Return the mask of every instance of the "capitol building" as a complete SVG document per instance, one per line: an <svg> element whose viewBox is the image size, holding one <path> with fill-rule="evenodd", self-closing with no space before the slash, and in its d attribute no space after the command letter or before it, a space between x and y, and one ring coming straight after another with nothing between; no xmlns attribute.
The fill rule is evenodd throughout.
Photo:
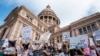
<svg viewBox="0 0 100 56"><path fill-rule="evenodd" d="M26 26L31 26L32 28L33 33L32 34L32 40L38 41L40 37L41 34L45 32L49 32L52 33L52 34L49 40L50 43L58 43L62 42L62 33L65 32L70 32L70 36L73 37L79 35L87 34L90 38L91 37L93 36L93 32L99 29L100 29L100 13L98 12L94 14L84 17L77 21L73 22L69 25L64 26L66 27L60 28L60 22L61 18L58 18L58 17L54 11L53 11L49 5L47 5L46 8L43 9L38 15L39 16L37 16L29 10L24 6L22 6L14 8L4 21L4 24L0 26L0 39L2 39L6 37L11 40L15 40L22 37L21 31L22 33L22 28Z"/></svg>

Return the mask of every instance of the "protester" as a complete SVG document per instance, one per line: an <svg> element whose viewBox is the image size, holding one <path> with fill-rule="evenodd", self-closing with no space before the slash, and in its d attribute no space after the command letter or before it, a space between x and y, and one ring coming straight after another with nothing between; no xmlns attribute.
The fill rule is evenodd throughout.
<svg viewBox="0 0 100 56"><path fill-rule="evenodd" d="M58 56L59 55L59 51L58 46L59 45L55 44L54 43L53 48L52 56Z"/></svg>
<svg viewBox="0 0 100 56"><path fill-rule="evenodd" d="M33 51L32 44L30 44L29 47L29 56L33 56Z"/></svg>
<svg viewBox="0 0 100 56"><path fill-rule="evenodd" d="M42 49L43 54L41 55L46 56L51 56L50 50L48 44L46 42L43 47L43 51Z"/></svg>
<svg viewBox="0 0 100 56"><path fill-rule="evenodd" d="M62 52L63 52L65 56L68 56L69 54L69 46L68 42L63 42L62 47Z"/></svg>
<svg viewBox="0 0 100 56"><path fill-rule="evenodd" d="M39 56L40 54L39 45L40 44L36 43L32 45L33 52L33 56Z"/></svg>
<svg viewBox="0 0 100 56"><path fill-rule="evenodd" d="M22 45L22 42L18 42L20 43L16 42L16 44L17 56L21 56L22 52L23 52L24 48Z"/></svg>
<svg viewBox="0 0 100 56"><path fill-rule="evenodd" d="M9 46L4 49L4 56L18 56L16 54L15 41L9 41Z"/></svg>
<svg viewBox="0 0 100 56"><path fill-rule="evenodd" d="M27 44L22 44L24 48L23 52L22 52L21 56L29 56L29 50L28 45L29 47L29 43Z"/></svg>
<svg viewBox="0 0 100 56"><path fill-rule="evenodd" d="M91 48L87 47L85 48L84 49L84 55L86 56L90 56L91 54L90 53L90 49Z"/></svg>
<svg viewBox="0 0 100 56"><path fill-rule="evenodd" d="M96 51L96 50L95 46L91 46L90 49L90 53L91 55L89 56L97 56Z"/></svg>

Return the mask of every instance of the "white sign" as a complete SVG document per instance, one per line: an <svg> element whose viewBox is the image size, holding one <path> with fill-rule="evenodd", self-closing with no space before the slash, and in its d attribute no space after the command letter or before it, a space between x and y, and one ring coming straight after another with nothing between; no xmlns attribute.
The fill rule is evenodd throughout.
<svg viewBox="0 0 100 56"><path fill-rule="evenodd" d="M48 32L44 32L46 33L41 34L39 41L43 43L47 43L51 35L52 34Z"/></svg>
<svg viewBox="0 0 100 56"><path fill-rule="evenodd" d="M98 30L94 32L93 35L95 38L98 44L99 42L100 44L100 30Z"/></svg>
<svg viewBox="0 0 100 56"><path fill-rule="evenodd" d="M89 38L90 44L90 46L95 46L94 42L92 38Z"/></svg>
<svg viewBox="0 0 100 56"><path fill-rule="evenodd" d="M88 36L86 35L78 35L80 36L70 38L70 49L83 48L88 47Z"/></svg>
<svg viewBox="0 0 100 56"><path fill-rule="evenodd" d="M9 43L8 41L10 41L6 38L4 41L4 42L2 46L3 47L8 47Z"/></svg>
<svg viewBox="0 0 100 56"><path fill-rule="evenodd" d="M70 36L70 32L64 32L62 35L63 42L64 41L69 41Z"/></svg>
<svg viewBox="0 0 100 56"><path fill-rule="evenodd" d="M30 40L32 36L32 27L30 26L25 26L24 28L23 26L22 33L22 40L27 43L31 41Z"/></svg>

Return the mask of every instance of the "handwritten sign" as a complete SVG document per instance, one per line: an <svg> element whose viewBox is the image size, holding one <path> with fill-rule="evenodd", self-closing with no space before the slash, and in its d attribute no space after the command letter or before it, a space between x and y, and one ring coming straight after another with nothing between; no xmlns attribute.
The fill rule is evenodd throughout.
<svg viewBox="0 0 100 56"><path fill-rule="evenodd" d="M65 41L69 41L70 36L70 32L64 32L62 35L62 40Z"/></svg>
<svg viewBox="0 0 100 56"><path fill-rule="evenodd" d="M39 41L43 43L47 43L51 35L52 34L48 32L44 32L46 33L41 34Z"/></svg>
<svg viewBox="0 0 100 56"><path fill-rule="evenodd" d="M32 27L30 26L25 26L24 28L23 26L22 33L22 40L27 43L31 41L30 40L32 36Z"/></svg>

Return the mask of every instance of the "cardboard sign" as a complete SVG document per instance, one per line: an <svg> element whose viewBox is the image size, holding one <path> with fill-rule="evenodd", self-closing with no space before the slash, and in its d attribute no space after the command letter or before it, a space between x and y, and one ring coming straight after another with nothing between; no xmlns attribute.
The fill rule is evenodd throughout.
<svg viewBox="0 0 100 56"><path fill-rule="evenodd" d="M39 41L39 42L46 43L47 43L51 35L52 34L48 32L44 32L46 33L41 34Z"/></svg>
<svg viewBox="0 0 100 56"><path fill-rule="evenodd" d="M32 27L30 26L25 26L24 28L23 26L22 33L22 41L26 42L24 43L29 43L32 36Z"/></svg>
<svg viewBox="0 0 100 56"><path fill-rule="evenodd" d="M70 32L64 32L62 35L62 40L65 41L69 41L70 36Z"/></svg>
<svg viewBox="0 0 100 56"><path fill-rule="evenodd" d="M78 35L80 36L70 38L70 49L83 48L88 47L88 36L86 35Z"/></svg>

